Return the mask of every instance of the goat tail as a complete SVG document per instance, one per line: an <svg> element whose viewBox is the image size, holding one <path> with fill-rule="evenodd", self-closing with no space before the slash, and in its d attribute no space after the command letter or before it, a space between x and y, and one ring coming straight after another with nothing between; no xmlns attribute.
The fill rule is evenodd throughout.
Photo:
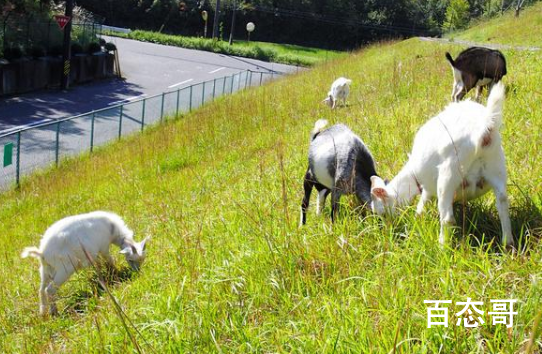
<svg viewBox="0 0 542 354"><path fill-rule="evenodd" d="M505 87L503 83L499 82L493 86L489 95L487 103L487 129L499 129L502 123L502 114L505 96Z"/></svg>
<svg viewBox="0 0 542 354"><path fill-rule="evenodd" d="M22 251L21 256L22 258L26 258L29 256L42 259L42 254L37 247L27 247Z"/></svg>
<svg viewBox="0 0 542 354"><path fill-rule="evenodd" d="M312 131L311 132L311 141L328 125L328 121L325 119L321 119L317 121L316 122Z"/></svg>
<svg viewBox="0 0 542 354"><path fill-rule="evenodd" d="M450 63L452 67L455 67L455 63L449 52L446 52L445 55L446 58Z"/></svg>

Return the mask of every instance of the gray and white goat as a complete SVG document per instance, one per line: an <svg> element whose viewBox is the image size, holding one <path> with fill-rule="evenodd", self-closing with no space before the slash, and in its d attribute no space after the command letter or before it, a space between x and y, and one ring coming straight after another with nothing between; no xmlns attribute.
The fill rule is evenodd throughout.
<svg viewBox="0 0 542 354"><path fill-rule="evenodd" d="M56 222L48 228L43 237L39 247L26 247L20 257L25 258L29 256L39 258L41 265L40 269L41 281L39 293L40 297L40 314L46 315L48 304L51 315L58 313L55 303L56 291L75 271L92 265L90 260L97 261L99 256L112 266L113 261L109 253L109 248L112 243L119 246L127 261L134 270L138 271L145 258L145 249L147 238L140 242L133 241L133 233L119 216L110 212L97 211L90 213L67 217Z"/></svg>
<svg viewBox="0 0 542 354"><path fill-rule="evenodd" d="M300 224L306 224L306 212L308 208L310 197L313 187L318 191L317 214L322 210L327 196L331 193L332 197L332 208L331 219L335 220L339 205L340 197L344 194L355 194L360 202L364 204L371 202L371 176L376 175L375 165L371 153L360 138L349 129L346 125L338 124L325 129L328 124L327 120L317 120L311 134L311 140L308 159L309 165L304 178L304 196L301 208L301 217Z"/></svg>
<svg viewBox="0 0 542 354"><path fill-rule="evenodd" d="M346 100L349 94L351 84L352 80L342 77L337 78L332 84L330 91L329 90L328 95L322 102L328 105L331 109L335 108L339 99L343 99L343 105L346 105Z"/></svg>
<svg viewBox="0 0 542 354"><path fill-rule="evenodd" d="M452 101L460 101L472 88L477 87L476 100L479 101L483 86L488 86L490 90L493 85L501 80L503 76L507 74L505 57L500 51L482 47L471 47L460 53L454 61L451 56L447 51L445 55L452 67L454 78L454 84L452 94Z"/></svg>

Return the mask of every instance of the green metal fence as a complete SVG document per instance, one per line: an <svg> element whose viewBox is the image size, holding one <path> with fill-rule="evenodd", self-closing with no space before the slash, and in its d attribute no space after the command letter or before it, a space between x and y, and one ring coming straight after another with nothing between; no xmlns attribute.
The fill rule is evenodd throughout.
<svg viewBox="0 0 542 354"><path fill-rule="evenodd" d="M222 95L227 94L253 86L259 86L279 74L272 72L256 72L248 70L236 74L203 82L134 101L113 106L87 113L25 128L0 135L0 152L2 156L0 168L0 191L14 185L19 186L22 176L53 165L58 166L63 158L93 151L96 147L142 130L148 125L157 124L172 116L189 112Z"/></svg>

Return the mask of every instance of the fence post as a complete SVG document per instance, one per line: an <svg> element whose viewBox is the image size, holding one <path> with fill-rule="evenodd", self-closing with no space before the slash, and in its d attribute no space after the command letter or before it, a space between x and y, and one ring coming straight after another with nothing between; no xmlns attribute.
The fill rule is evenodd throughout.
<svg viewBox="0 0 542 354"><path fill-rule="evenodd" d="M263 73L264 72L260 72L260 79L259 86L261 86L262 85Z"/></svg>
<svg viewBox="0 0 542 354"><path fill-rule="evenodd" d="M233 93L234 79L236 74L235 73L232 77L230 89L230 94Z"/></svg>
<svg viewBox="0 0 542 354"><path fill-rule="evenodd" d="M216 77L213 82L213 94L212 98L213 96L213 102L215 99L216 83Z"/></svg>
<svg viewBox="0 0 542 354"><path fill-rule="evenodd" d="M205 102L205 83L207 82L203 82L202 85L202 106Z"/></svg>
<svg viewBox="0 0 542 354"><path fill-rule="evenodd" d="M161 110L160 117L160 121L161 123L163 119L164 109L165 92L163 92L161 98Z"/></svg>
<svg viewBox="0 0 542 354"><path fill-rule="evenodd" d="M120 106L119 124L118 138L120 139L122 135L122 126L123 110L123 105Z"/></svg>
<svg viewBox="0 0 542 354"><path fill-rule="evenodd" d="M21 133L19 130L17 133L17 145L16 164L16 186L19 187L20 187L20 155L21 137Z"/></svg>
<svg viewBox="0 0 542 354"><path fill-rule="evenodd" d="M142 107L142 111L141 126L141 131L145 130L144 129L145 121L145 110L146 102L146 98L143 99Z"/></svg>
<svg viewBox="0 0 542 354"><path fill-rule="evenodd" d="M192 110L192 103L193 85L190 86L189 102L189 112L193 111Z"/></svg>
<svg viewBox="0 0 542 354"><path fill-rule="evenodd" d="M180 87L177 91L177 95L176 100L177 98L176 109L176 115L177 117L179 112L180 98Z"/></svg>
<svg viewBox="0 0 542 354"><path fill-rule="evenodd" d="M245 83L244 88L245 90L247 86L248 77L249 73L249 72L250 71L246 71Z"/></svg>
<svg viewBox="0 0 542 354"><path fill-rule="evenodd" d="M222 95L225 95L226 79L226 77L223 77L223 82Z"/></svg>
<svg viewBox="0 0 542 354"><path fill-rule="evenodd" d="M90 146L90 150L91 154L93 152L94 140L94 136L95 118L95 113L93 110L92 114L91 125L91 129Z"/></svg>
<svg viewBox="0 0 542 354"><path fill-rule="evenodd" d="M55 162L57 168L59 164L59 141L60 129L60 125L61 121L57 122L56 136L55 155Z"/></svg>

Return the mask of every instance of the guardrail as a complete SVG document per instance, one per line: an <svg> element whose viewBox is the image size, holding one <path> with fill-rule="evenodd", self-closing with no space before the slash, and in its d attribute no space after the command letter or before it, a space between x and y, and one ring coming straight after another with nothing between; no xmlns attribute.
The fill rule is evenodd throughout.
<svg viewBox="0 0 542 354"><path fill-rule="evenodd" d="M14 185L19 186L22 176L53 165L58 166L63 158L77 155L83 152L92 152L96 147L143 129L149 125L161 122L168 116L189 112L214 99L219 96L232 93L251 86L258 86L280 74L273 72L258 72L248 70L232 75L207 81L148 97L79 115L40 124L0 135L0 149L2 153L0 163L0 190L5 190Z"/></svg>

